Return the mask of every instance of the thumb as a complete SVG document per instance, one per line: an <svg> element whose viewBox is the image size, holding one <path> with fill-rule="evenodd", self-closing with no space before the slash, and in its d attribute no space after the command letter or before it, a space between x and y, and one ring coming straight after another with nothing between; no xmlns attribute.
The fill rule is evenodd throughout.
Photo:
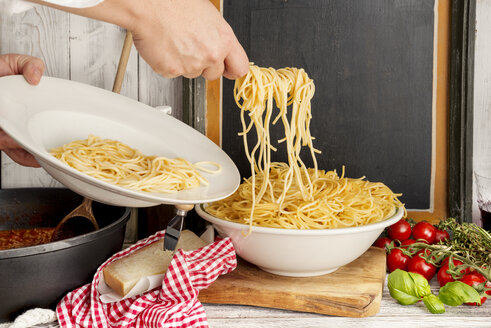
<svg viewBox="0 0 491 328"><path fill-rule="evenodd" d="M39 83L44 71L44 64L42 60L38 58L30 56L24 55L14 55L17 56L13 62L16 64L16 70L18 74L22 74L24 76L28 83L35 85Z"/></svg>

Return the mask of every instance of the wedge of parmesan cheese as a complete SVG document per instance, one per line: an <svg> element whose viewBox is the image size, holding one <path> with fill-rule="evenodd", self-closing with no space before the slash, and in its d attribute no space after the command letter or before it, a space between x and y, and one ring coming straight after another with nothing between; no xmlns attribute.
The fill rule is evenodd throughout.
<svg viewBox="0 0 491 328"><path fill-rule="evenodd" d="M173 252L163 250L163 239L159 241L140 249L129 255L111 263L103 269L103 273L106 284L123 297L134 287L139 280L143 277L165 273L172 259ZM194 250L202 247L207 244L192 232L188 230L182 230L176 249L182 249L186 251Z"/></svg>

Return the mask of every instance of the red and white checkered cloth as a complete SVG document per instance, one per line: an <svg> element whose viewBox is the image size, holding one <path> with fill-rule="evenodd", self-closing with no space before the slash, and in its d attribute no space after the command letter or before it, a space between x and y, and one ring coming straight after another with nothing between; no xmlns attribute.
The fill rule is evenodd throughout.
<svg viewBox="0 0 491 328"><path fill-rule="evenodd" d="M60 326L73 328L86 327L102 328L113 327L208 327L205 311L198 298L199 290L206 288L220 275L225 274L235 269L237 265L236 256L231 240L227 238L219 240L214 243L194 251L187 252L180 250L176 251L164 278L161 289L155 289L141 295L111 303L102 303L99 299L99 293L97 289L103 268L110 263L160 239L164 236L165 232L159 232L154 235L140 241L131 247L116 254L99 267L91 284L85 285L67 294L57 306L56 311Z"/></svg>

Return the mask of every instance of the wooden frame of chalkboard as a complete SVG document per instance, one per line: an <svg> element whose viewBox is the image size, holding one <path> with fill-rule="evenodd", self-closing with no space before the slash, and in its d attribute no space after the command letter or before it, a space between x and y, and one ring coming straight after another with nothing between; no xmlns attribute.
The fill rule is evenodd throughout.
<svg viewBox="0 0 491 328"><path fill-rule="evenodd" d="M473 52L472 26L473 21L472 16L475 12L475 0L467 0L463 2L456 0L435 0L435 6L438 18L435 22L435 30L436 36L434 46L435 53L434 64L434 86L433 99L437 109L434 113L434 140L432 190L432 208L424 211L411 211L408 216L418 220L425 219L431 222L435 222L450 215L461 217L471 217L466 214L470 206L469 179L469 171L472 167L471 157L472 151L471 143L472 129L472 95L472 83L466 83L472 80L472 58ZM194 111L194 121L201 121L206 120L205 132L209 138L220 145L222 133L221 126L222 85L221 81L206 81L206 101L189 101L196 106L190 109L190 113ZM193 99L193 88L185 89L188 98ZM222 5L220 0L211 0L220 10ZM455 90L461 91L456 95Z"/></svg>

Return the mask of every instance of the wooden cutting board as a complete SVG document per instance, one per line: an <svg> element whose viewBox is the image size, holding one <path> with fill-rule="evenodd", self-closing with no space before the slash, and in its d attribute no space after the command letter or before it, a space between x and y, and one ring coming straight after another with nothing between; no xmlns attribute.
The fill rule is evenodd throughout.
<svg viewBox="0 0 491 328"><path fill-rule="evenodd" d="M386 270L384 250L372 246L360 258L330 274L315 277L297 278L287 277L270 274L240 259L236 269L230 273L220 277L208 288L200 291L199 300L203 303L248 305L291 310L349 317L365 317L375 315L379 311Z"/></svg>

